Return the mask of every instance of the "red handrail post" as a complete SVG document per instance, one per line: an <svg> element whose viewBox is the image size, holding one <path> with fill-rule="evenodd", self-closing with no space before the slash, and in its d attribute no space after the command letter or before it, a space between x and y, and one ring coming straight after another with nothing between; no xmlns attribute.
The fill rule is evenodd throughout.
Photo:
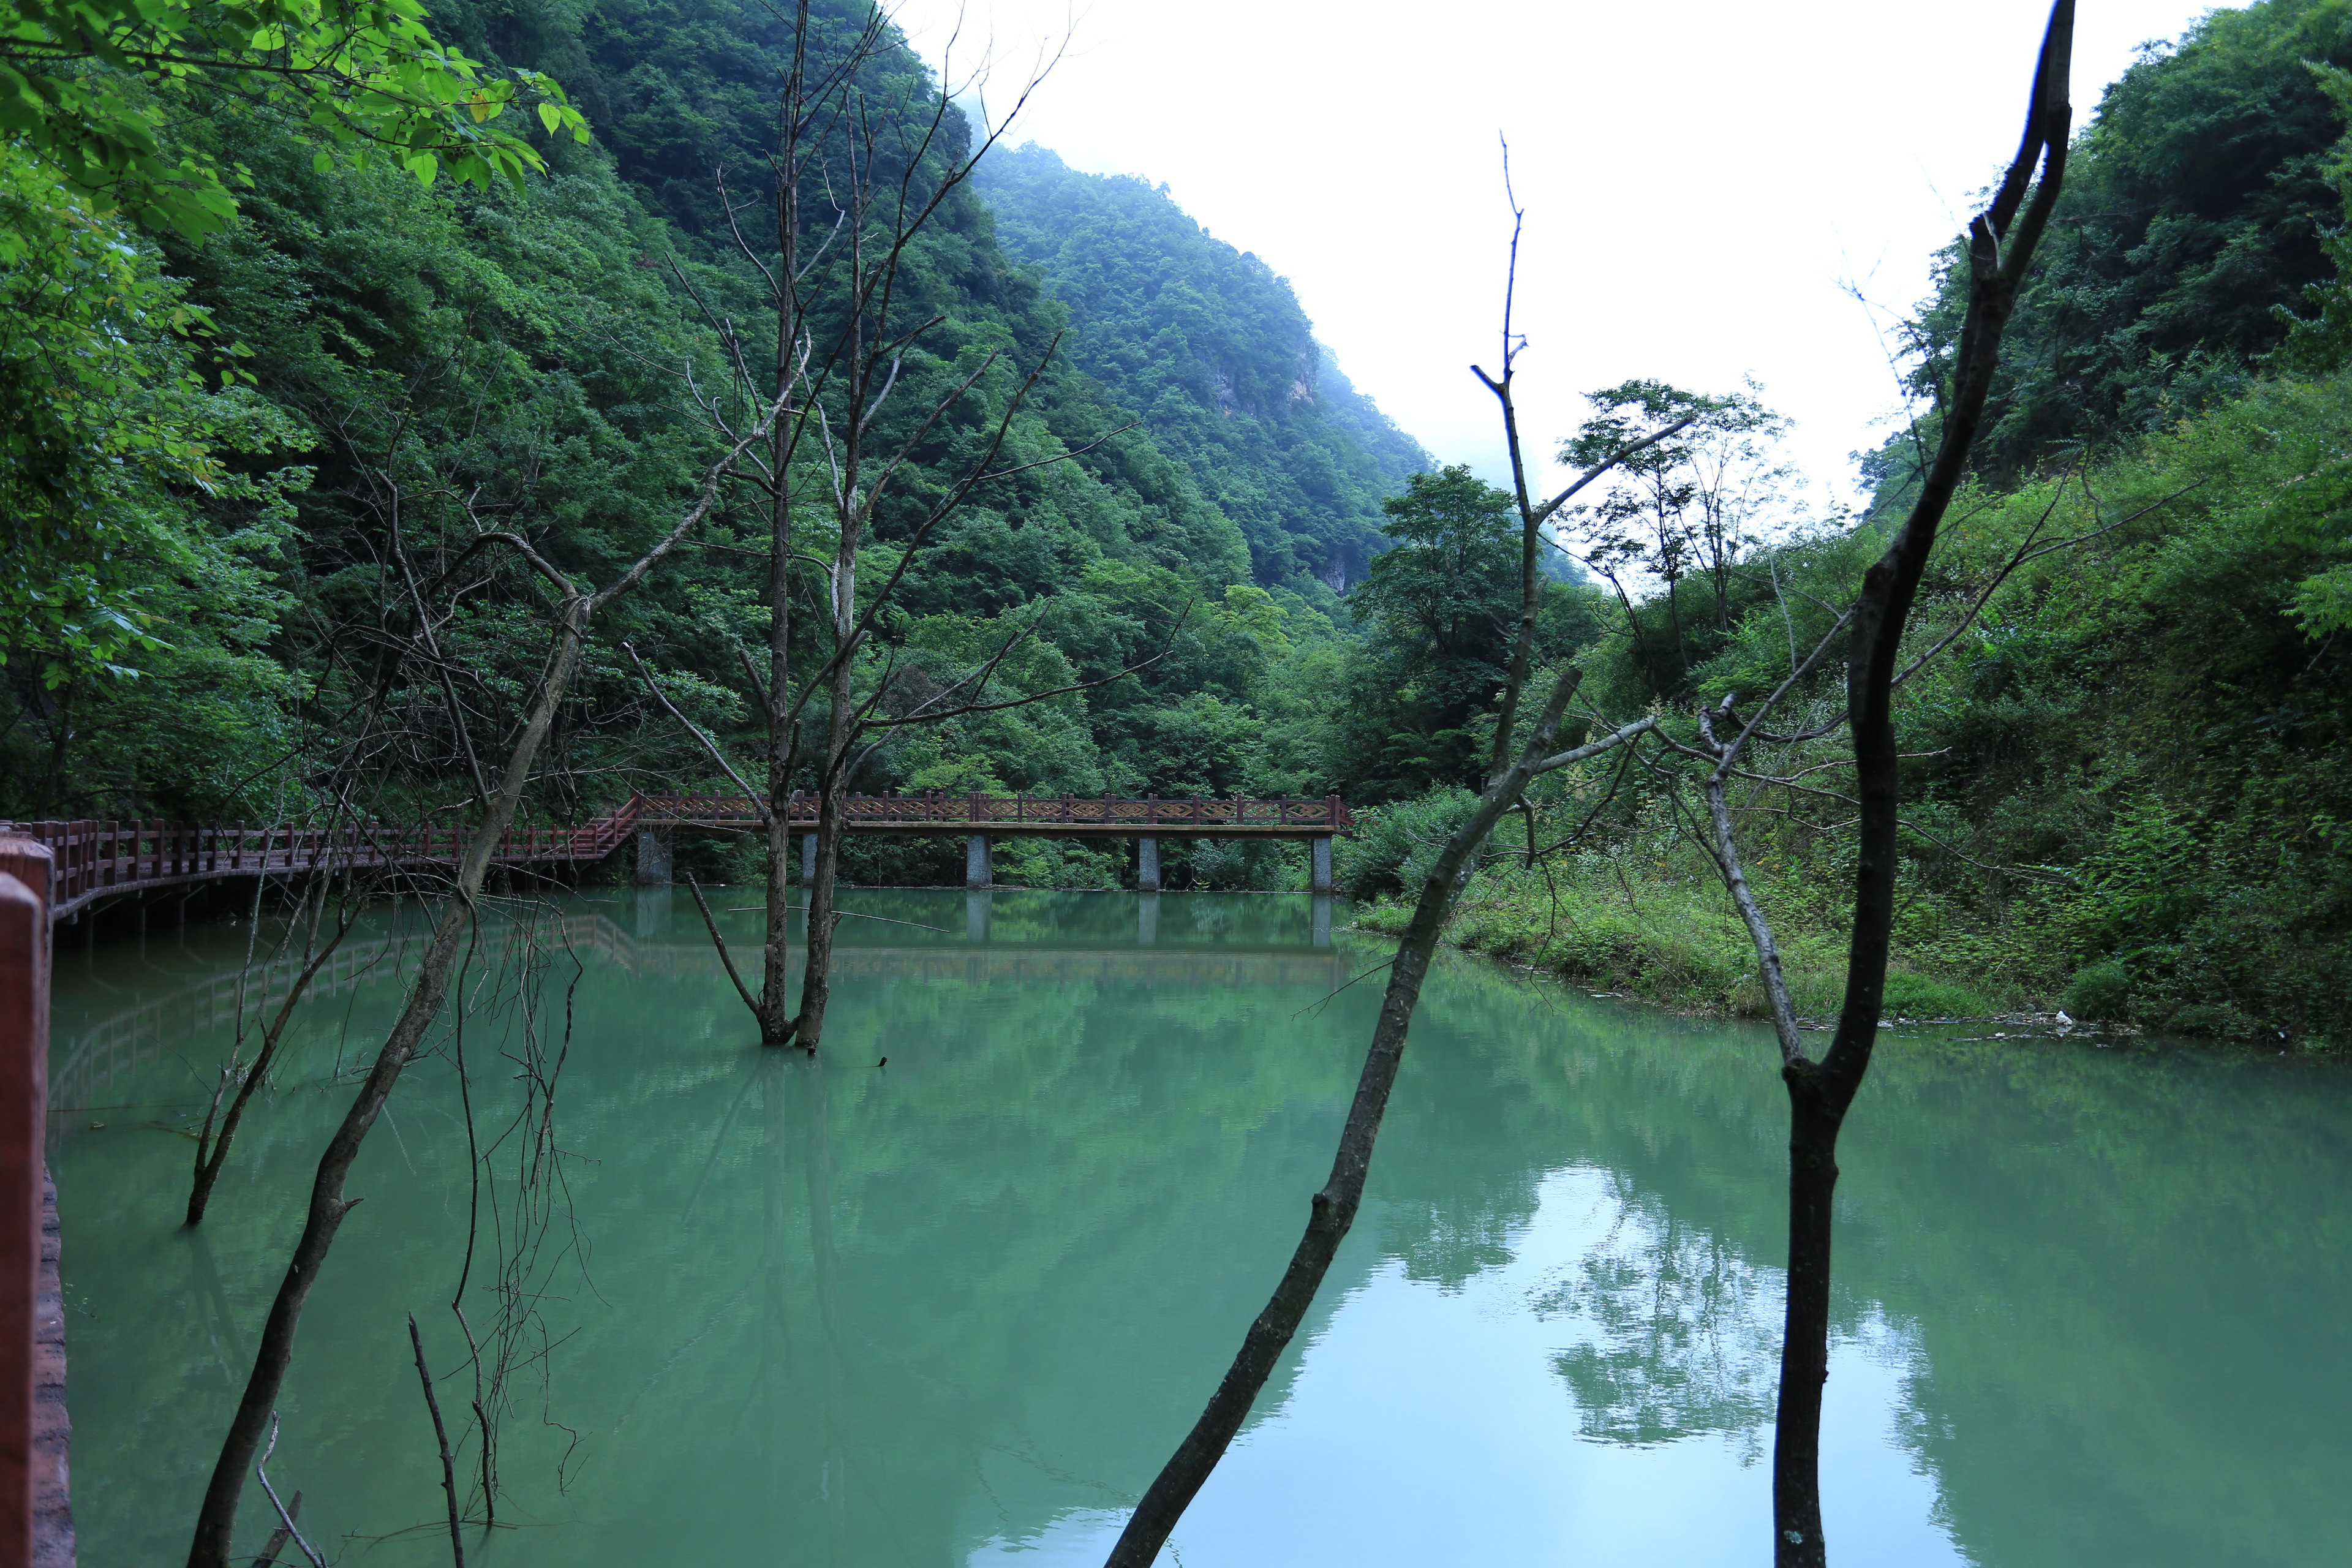
<svg viewBox="0 0 2352 1568"><path fill-rule="evenodd" d="M14 834L0 838L0 1563L29 1563L47 1556L42 1542L69 1546L70 1526L64 1492L65 1416L61 1394L44 1400L44 1384L63 1384L62 1311L44 1296L54 1291L55 1259L44 1260L48 988L50 945L48 913L57 862L47 845Z"/></svg>

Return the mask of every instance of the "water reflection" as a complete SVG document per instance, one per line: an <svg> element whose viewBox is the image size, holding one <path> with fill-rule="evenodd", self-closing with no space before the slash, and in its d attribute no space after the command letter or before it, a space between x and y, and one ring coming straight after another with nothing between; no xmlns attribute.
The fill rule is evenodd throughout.
<svg viewBox="0 0 2352 1568"><path fill-rule="evenodd" d="M1774 1367L1779 1347L1780 1274L1758 1268L1725 1240L1612 1181L1614 1216L1606 1235L1577 1261L1562 1281L1538 1294L1530 1304L1537 1317L1581 1320L1589 1335L1552 1357L1552 1366L1575 1395L1581 1433L1588 1438L1645 1447L1704 1435L1741 1435L1752 1440L1769 1422L1777 1388Z"/></svg>
<svg viewBox="0 0 2352 1568"><path fill-rule="evenodd" d="M818 1058L758 1050L688 900L655 889L568 902L551 927L573 962L550 977L575 1017L558 1115L571 1221L551 1232L546 1348L507 1418L505 1528L473 1550L480 1563L787 1563L851 1565L1096 1560L1260 1305L1324 1170L1378 996L1378 957L1311 897L851 892L828 1049ZM1784 1113L1764 1037L1605 1005L1483 964L1451 960L1433 976L1359 1227L1262 1410L1176 1540L1186 1563L1762 1563ZM1849 1133L1827 1446L1832 1536L1845 1562L2294 1563L2325 1560L2352 1521L2338 1476L2352 1449L2336 1416L2352 1363L2333 1318L2348 1285L2329 1199L2349 1178L2343 1075L2297 1063L2060 1047L1998 1052L1895 1039ZM200 1237L175 1228L189 1146L176 1132L227 1040L243 934L215 928L97 958L59 987L55 1152L67 1227L78 1501L89 1568L167 1561L184 1535L324 1136L344 1102L337 1064L381 1037L417 925L413 910L355 940L301 1013L286 1083L256 1114ZM468 1167L448 1062L421 1060L352 1184L363 1203L313 1298L272 1477L303 1487L321 1532L372 1564L430 1563L438 1475L405 1352L408 1310L450 1349ZM492 1061L514 1011L480 996L468 1058ZM757 939L751 894L715 898L731 943ZM518 929L493 919L483 937L495 959Z"/></svg>

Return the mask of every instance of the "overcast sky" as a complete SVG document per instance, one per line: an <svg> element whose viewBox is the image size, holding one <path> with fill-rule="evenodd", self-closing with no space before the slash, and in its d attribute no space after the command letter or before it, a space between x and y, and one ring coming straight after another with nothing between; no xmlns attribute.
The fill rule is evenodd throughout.
<svg viewBox="0 0 2352 1568"><path fill-rule="evenodd" d="M1000 113L1040 53L1066 36L1069 47L1019 120L1013 140L1043 142L1076 168L1160 181L1203 226L1286 276L1345 374L1440 458L1505 477L1493 402L1465 367L1495 364L1507 226L1496 139L1507 135L1527 225L1520 271L1521 408L1542 454L1583 415L1577 393L1640 375L1720 391L1752 374L1798 426L1791 450L1824 500L1853 495L1852 452L1878 443L1896 401L1877 320L1849 291L1897 313L1924 294L1930 255L1964 225L1969 200L2013 153L2045 9L2040 0L1600 3L1564 0L898 0L896 15L936 66L961 16L954 79L992 56L989 108ZM2210 7L2175 0L2083 0L2074 78L2078 125L2144 40L2170 39Z"/></svg>

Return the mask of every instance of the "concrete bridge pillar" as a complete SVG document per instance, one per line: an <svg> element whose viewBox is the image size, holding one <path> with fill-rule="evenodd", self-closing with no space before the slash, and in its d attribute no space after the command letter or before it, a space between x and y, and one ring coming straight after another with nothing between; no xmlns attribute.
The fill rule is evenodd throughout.
<svg viewBox="0 0 2352 1568"><path fill-rule="evenodd" d="M817 850L817 836L814 833L802 835L801 877L803 888L813 883L815 875Z"/></svg>
<svg viewBox="0 0 2352 1568"><path fill-rule="evenodd" d="M1314 837L1311 844L1312 860L1310 889L1314 894L1328 896L1333 890L1333 840L1329 836Z"/></svg>
<svg viewBox="0 0 2352 1568"><path fill-rule="evenodd" d="M990 841L984 835L971 835L967 839L966 884L969 889L984 889L992 886L992 869Z"/></svg>
<svg viewBox="0 0 2352 1568"><path fill-rule="evenodd" d="M672 860L669 847L653 829L640 829L635 836L635 882L639 887L668 886L673 882Z"/></svg>
<svg viewBox="0 0 2352 1568"><path fill-rule="evenodd" d="M1161 890L1161 878L1159 851L1159 842L1156 837L1144 837L1138 839L1138 886L1140 892L1154 893Z"/></svg>

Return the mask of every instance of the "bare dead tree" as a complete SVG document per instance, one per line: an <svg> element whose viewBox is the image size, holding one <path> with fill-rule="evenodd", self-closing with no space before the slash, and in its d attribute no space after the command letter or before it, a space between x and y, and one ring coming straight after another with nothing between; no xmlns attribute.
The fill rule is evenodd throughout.
<svg viewBox="0 0 2352 1568"><path fill-rule="evenodd" d="M234 1046L230 1061L223 1065L199 1132L184 1224L192 1227L202 1225L214 1189L225 1167L237 1130L252 1097L267 1083L287 1028L299 1002L357 922L357 902L347 896L338 910L333 929L322 942L318 938L316 921L310 926L303 966L294 975L274 1016L263 1026L259 1046L250 1062L241 1061ZM233 1083L235 1087L225 1113L221 1102ZM320 904L325 902L326 887L323 879L318 889ZM257 879L256 901L258 905L262 879ZM241 1035L245 1014L240 1006L238 1021Z"/></svg>
<svg viewBox="0 0 2352 1568"><path fill-rule="evenodd" d="M1790 1114L1787 1298L1775 1435L1773 1545L1776 1568L1826 1568L1819 1480L1820 1415L1828 1364L1836 1146L1842 1125L1867 1073L1878 1034L1896 903L1901 791L1892 700L1898 682L1949 641L1948 637L1898 674L1901 642L1939 527L1964 475L1999 363L1999 346L2018 291L2062 188L2071 122L2069 88L2074 0L2055 0L2039 55L2021 144L1987 208L1970 223L1966 247L1969 302L1939 405L1942 417L1936 450L1912 509L1838 625L1745 721L1731 697L1700 714L1700 752L1714 763L1704 784L1716 857L1757 952L1780 1046ZM1859 843L1844 999L1828 1049L1817 1060L1803 1048L1770 922L1745 877L1727 792L1745 752L1772 712L1843 634L1847 641L1847 697L1843 720L1851 729Z"/></svg>
<svg viewBox="0 0 2352 1568"><path fill-rule="evenodd" d="M435 1391L415 1319L412 1311L406 1321L420 1382L436 1437L446 1503L447 1525L455 1568L464 1568L465 1555L452 1451Z"/></svg>
<svg viewBox="0 0 2352 1568"><path fill-rule="evenodd" d="M286 1517L266 1540L261 1553L255 1559L252 1568L275 1568L279 1561L278 1555L292 1538L295 1524L299 1520L303 1494L298 1489L288 1505Z"/></svg>
<svg viewBox="0 0 2352 1568"><path fill-rule="evenodd" d="M598 590L573 582L518 533L485 529L460 551L425 595L431 598L476 556L492 550L509 551L552 591L554 632L524 721L460 858L453 889L423 952L409 994L351 1106L320 1158L303 1226L263 1328L253 1367L199 1510L190 1550L190 1568L227 1568L245 1476L270 1426L291 1358L301 1312L345 1216L357 1201L344 1196L344 1184L366 1137L447 999L452 972L499 845L514 817L577 669L596 614L637 586L717 506L727 474L769 433L780 410L770 403L706 469L694 498L675 525L607 587Z"/></svg>
<svg viewBox="0 0 2352 1568"><path fill-rule="evenodd" d="M866 9L861 25L836 34L802 0L789 11L793 55L779 93L770 199L758 209L775 232L753 236L739 221L754 207L727 198L737 247L761 276L776 330L761 379L783 416L744 470L768 523L770 626L764 671L746 654L745 673L764 725L764 788L755 788L711 735L684 719L640 662L647 689L756 806L767 846L766 927L756 993L737 969L704 908L712 938L766 1045L818 1048L828 1000L845 798L862 765L897 731L1090 689L1143 668L1159 656L1094 680L996 700L988 689L1026 630L943 689L907 701L897 668L873 668L877 630L898 589L942 527L992 486L1034 468L1075 459L1117 434L1029 462L1004 462L1005 446L1059 342L1024 373L992 351L906 413L891 406L917 380L924 343L946 320L908 307L914 251L1043 79L1044 68L1027 80L1010 112L969 140L947 85L901 77L877 87L872 67L898 47L879 8ZM859 568L887 507L897 503L923 453L992 390L999 405L929 495L893 516L895 561L880 582L861 586ZM815 808L803 970L797 1007L788 994L792 799L803 767L814 773ZM816 668L795 672L795 595L814 588ZM754 377L731 326L709 316L732 344L738 379ZM824 555L800 547L803 533L815 532Z"/></svg>
<svg viewBox="0 0 2352 1568"><path fill-rule="evenodd" d="M278 1434L278 1422L273 1413L268 1445L255 1461L255 1474L280 1522L265 1545L265 1556L273 1559L289 1538L314 1568L326 1568L325 1559L300 1535L297 1521L302 1493L297 1491L291 1507L280 1500L266 1472L266 1466L275 1449Z"/></svg>
<svg viewBox="0 0 2352 1568"><path fill-rule="evenodd" d="M1677 435L1703 415L1697 409L1612 445L1622 448L1589 462L1570 485L1542 500L1531 492L1519 430L1514 387L1517 360L1527 348L1527 340L1515 330L1516 271L1525 217L1510 182L1507 142L1502 148L1506 193L1513 216L1501 329L1499 374L1491 376L1476 364L1471 371L1496 399L1511 465L1514 503L1522 522L1522 602L1490 756L1489 773L1500 775L1511 753L1519 703L1534 668L1537 636L1545 579L1540 568L1545 529L1585 489L1633 458Z"/></svg>
<svg viewBox="0 0 2352 1568"><path fill-rule="evenodd" d="M1511 732L1535 665L1535 628L1541 600L1542 530L1575 495L1624 461L1666 439L1691 421L1686 417L1629 435L1554 497L1536 500L1528 487L1512 387L1516 358L1525 346L1509 326L1518 254L1516 220L1506 285L1502 374L1471 369L1498 399L1523 531L1521 563L1523 610L1501 708L1496 765L1475 809L1447 840L1419 890L1413 916L1390 963L1386 992L1328 1176L1311 1198L1306 1229L1283 1275L1199 1418L1147 1490L1107 1559L1107 1568L1148 1568L1225 1452L1312 1302L1360 1206L1373 1152L1432 957L1481 848L1502 816L1522 804L1527 787L1537 777L1633 744L1657 729L1656 716L1643 717L1575 746L1555 751L1559 726L1582 677L1573 667L1559 673L1522 740Z"/></svg>
<svg viewBox="0 0 2352 1568"><path fill-rule="evenodd" d="M470 1170L466 1249L447 1305L463 1336L473 1385L468 1436L478 1443L474 1482L484 1526L497 1523L503 1423L519 1374L536 1366L544 1379L552 1342L540 1308L551 1292L549 1275L565 1257L585 1267L576 1229L563 1245L548 1247L572 1207L554 1116L558 1083L568 1058L576 990L586 968L570 944L570 921L547 920L555 907L537 899L524 899L500 913L512 921L513 939L502 944L506 963L491 963L469 986L461 980L450 1043L466 1131ZM473 1013L484 1002L506 1025L500 1057L520 1095L503 1123L485 1141L466 1044ZM469 1289L488 1292L491 1311L478 1331L467 1310ZM561 1015L546 1004L561 972ZM555 942L545 941L542 924L553 924ZM503 1180L498 1169L501 1153L509 1161ZM569 1454L557 1464L559 1489Z"/></svg>

